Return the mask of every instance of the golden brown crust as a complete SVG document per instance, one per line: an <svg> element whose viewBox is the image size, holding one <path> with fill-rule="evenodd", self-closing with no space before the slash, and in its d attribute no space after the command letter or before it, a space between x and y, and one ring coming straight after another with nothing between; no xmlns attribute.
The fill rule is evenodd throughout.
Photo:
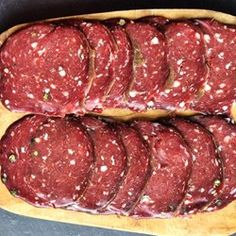
<svg viewBox="0 0 236 236"><path fill-rule="evenodd" d="M56 209L42 209L34 207L26 203L19 199L12 197L2 183L0 183L0 208L22 215L44 219L86 225L124 230L159 235L208 235L228 235L236 232L236 201L218 212L195 215L188 219L175 218L166 220L154 219L136 220L128 217L106 216L99 216L76 212ZM137 10L121 11L66 17L45 20L51 22L64 19L92 19L103 20L111 18L125 18L134 19L146 16L157 15L172 19L193 18L213 18L223 23L232 24L236 24L236 17L228 14L208 10L190 9L171 9L151 10ZM170 113L162 110L150 111L143 113L135 113L127 109L110 109L104 111L101 115L113 117L120 120L127 120L135 118L144 117L152 119L162 116L170 115ZM18 113L10 112L0 104L0 136L1 138L8 126L26 114L27 113ZM22 24L11 28L0 35L0 46L14 32L30 24ZM185 115L192 115L194 111L179 111L178 114ZM236 104L233 104L231 112L236 121Z"/></svg>

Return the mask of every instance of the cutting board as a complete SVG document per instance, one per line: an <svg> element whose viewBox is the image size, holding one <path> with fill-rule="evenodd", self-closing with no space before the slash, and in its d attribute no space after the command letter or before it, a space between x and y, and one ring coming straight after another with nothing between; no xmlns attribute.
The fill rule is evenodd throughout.
<svg viewBox="0 0 236 236"><path fill-rule="evenodd" d="M82 213L65 210L55 209L37 208L21 200L10 195L4 184L0 183L0 208L20 215L42 219L75 224L122 230L149 234L154 235L171 235L192 236L196 235L217 236L229 235L236 232L236 201L232 203L223 209L216 212L210 213L199 214L186 218L160 219L144 219L140 220L131 218L112 215L107 216ZM93 14L87 15L75 16L72 18L95 19L107 19L117 17L131 18L134 19L145 16L152 15L158 15L174 19L187 18L204 18L208 17L213 18L225 23L236 24L236 17L227 14L206 10L189 10L183 9L161 10L155 9L157 10L136 10L113 12ZM7 128L15 121L26 115L23 113L16 113L10 112L0 105L0 138L4 134ZM19 25L3 33L0 37L0 45L12 32L25 25Z"/></svg>

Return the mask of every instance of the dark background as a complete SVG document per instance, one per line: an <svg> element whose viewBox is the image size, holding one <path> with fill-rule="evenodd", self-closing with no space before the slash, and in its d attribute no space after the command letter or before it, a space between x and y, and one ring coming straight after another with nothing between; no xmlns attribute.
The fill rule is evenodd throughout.
<svg viewBox="0 0 236 236"><path fill-rule="evenodd" d="M187 1L179 0L122 0L42 0L0 0L0 31L3 31L10 27L20 23L43 19L47 18L88 13L116 10L140 9L149 8L200 8L216 10L236 15L236 0L185 0ZM0 210L0 236L88 236L92 235L101 236L142 236L142 234L135 234L123 232L99 229L98 228L84 227L73 225L32 219L15 215L2 210Z"/></svg>

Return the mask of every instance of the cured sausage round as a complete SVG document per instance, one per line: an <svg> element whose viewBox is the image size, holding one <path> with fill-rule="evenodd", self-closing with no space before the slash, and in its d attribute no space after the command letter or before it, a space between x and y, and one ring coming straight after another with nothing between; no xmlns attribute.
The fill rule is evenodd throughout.
<svg viewBox="0 0 236 236"><path fill-rule="evenodd" d="M109 88L111 82L112 74L114 69L112 65L113 61L114 54L114 43L110 32L106 26L97 22L82 22L79 26L82 30L86 37L89 43L92 54L90 58L90 80L87 94L85 99L84 106L86 110L91 111L98 111L102 109L102 103Z"/></svg>
<svg viewBox="0 0 236 236"><path fill-rule="evenodd" d="M186 22L174 22L166 26L165 34L166 38L168 51L167 56L168 64L170 69L170 73L168 79L165 84L164 90L160 91L160 96L159 98L163 108L170 110L184 110L188 109L195 103L199 93L203 85L207 78L207 68L205 60L205 48L203 39L203 35L192 23Z"/></svg>
<svg viewBox="0 0 236 236"><path fill-rule="evenodd" d="M33 25L11 36L6 42L0 53L1 63L1 71L3 76L0 87L0 96L3 103L7 108L13 111L18 111L38 113L61 116L70 113L82 112L81 102L84 98L84 90L87 86L88 74L88 47L82 33L74 27L51 26L49 23L44 25Z"/></svg>
<svg viewBox="0 0 236 236"><path fill-rule="evenodd" d="M132 73L133 69L132 65L133 59L133 53L131 43L125 30L120 26L113 26L110 30L113 37L116 45L116 49L114 53L113 64L112 63L113 69L112 80L109 89L107 93L104 107L111 108L122 107L126 107L126 96L125 96L132 78Z"/></svg>
<svg viewBox="0 0 236 236"><path fill-rule="evenodd" d="M90 176L88 185L83 194L72 207L74 209L82 209L85 211L90 211L95 212L99 209L105 207L112 199L116 194L119 187L124 177L126 166L126 154L123 145L114 130L105 123L94 118L84 117L81 121L84 127L85 126L93 141L94 148L95 162Z"/></svg>
<svg viewBox="0 0 236 236"><path fill-rule="evenodd" d="M158 94L160 89L166 80L168 74L168 70L166 58L166 42L162 33L155 28L155 27L145 23L132 22L127 24L125 28L131 40L134 54L133 67L133 76L132 81L129 88L127 98L128 103L128 107L134 110L141 110L160 108L160 104L156 100Z"/></svg>
<svg viewBox="0 0 236 236"><path fill-rule="evenodd" d="M207 49L206 54L206 59L209 69L209 75L206 81L202 90L202 94L199 99L194 108L197 110L207 113L214 114L225 114L230 115L231 111L232 104L236 101L236 82L235 78L236 68L236 28L233 26L225 25L215 21L208 20L202 21L198 21L204 34L204 41Z"/></svg>
<svg viewBox="0 0 236 236"><path fill-rule="evenodd" d="M216 152L216 148L212 136L208 132L208 131L199 125L188 120L180 119L176 119L171 122L181 133L191 148L193 160L192 170L190 178L182 205L179 211L183 214L193 213L202 209L210 204L215 198L219 193L222 186L222 180L223 176L222 169L222 165L217 153Z"/></svg>
<svg viewBox="0 0 236 236"><path fill-rule="evenodd" d="M123 142L127 155L127 160L128 164L127 167L127 171L124 180L119 189L115 197L112 201L106 208L107 211L111 213L128 214L128 212L134 205L138 199L147 181L150 174L150 161L149 150L146 145L144 141L138 132L134 128L124 125L119 124L117 128Z"/></svg>
<svg viewBox="0 0 236 236"><path fill-rule="evenodd" d="M220 193L216 197L216 198L208 207L205 211L210 211L218 209L223 207L227 205L231 202L236 199L236 152L235 148L236 144L236 126L219 117L202 117L197 120L202 124L213 134L223 166L223 180L222 187Z"/></svg>
<svg viewBox="0 0 236 236"><path fill-rule="evenodd" d="M138 127L145 140L149 143L149 148L151 155L151 164L152 168L151 175L146 185L139 201L130 214L137 217L159 217L164 218L172 216L176 211L179 205L182 201L185 195L185 191L190 177L192 162L192 157L188 147L180 135L175 131L158 123L144 122L138 122L136 127Z"/></svg>

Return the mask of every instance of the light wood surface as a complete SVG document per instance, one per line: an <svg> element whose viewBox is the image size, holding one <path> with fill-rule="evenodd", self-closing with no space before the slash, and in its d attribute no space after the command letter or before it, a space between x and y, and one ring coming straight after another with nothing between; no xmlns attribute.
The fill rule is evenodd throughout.
<svg viewBox="0 0 236 236"><path fill-rule="evenodd" d="M0 183L0 208L21 215L43 219L69 223L106 228L123 230L150 234L155 235L170 235L183 236L188 235L195 236L202 235L206 236L210 235L218 236L229 235L236 232L236 202L232 203L222 210L212 213L198 214L188 218L158 219L147 219L139 220L126 217L94 215L70 211L55 209L47 209L37 208L30 205L19 199L12 197L2 183ZM103 19L117 17L130 18L134 19L145 16L152 15L159 15L173 19L186 18L204 18L209 17L225 23L236 24L236 17L227 14L206 10L196 10L175 9L171 10L135 10L114 12L68 17L67 18ZM0 104L0 138L4 134L7 128L12 123L25 115L24 113L13 113L8 111ZM14 27L0 35L0 46L9 35L24 26L24 24ZM126 118L131 118L133 114L127 113L122 115L122 118L125 114ZM121 116L119 112L115 111L111 114L118 117ZM232 113L236 115L235 108ZM56 19L50 19L51 21ZM154 115L155 117L159 115Z"/></svg>

